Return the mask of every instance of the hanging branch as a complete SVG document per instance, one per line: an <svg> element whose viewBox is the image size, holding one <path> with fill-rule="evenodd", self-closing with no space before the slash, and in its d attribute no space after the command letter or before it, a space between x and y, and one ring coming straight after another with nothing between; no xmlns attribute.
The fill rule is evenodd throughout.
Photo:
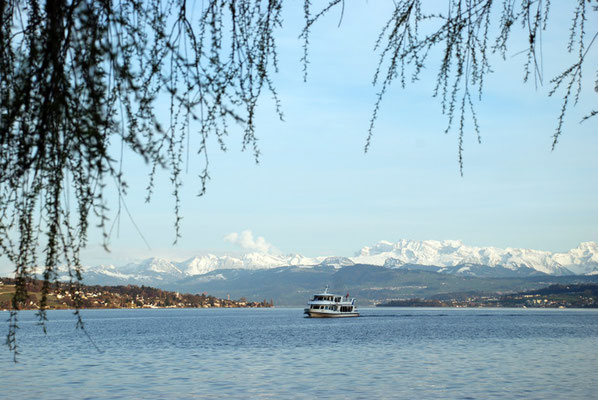
<svg viewBox="0 0 598 400"><path fill-rule="evenodd" d="M192 21L193 9L185 0L126 0L114 1L76 0L16 1L0 1L0 249L14 266L17 285L9 320L8 347L17 356L18 311L28 301L27 284L37 271L44 277L38 319L42 326L46 320L47 297L59 275L65 272L70 277L72 294L80 301L81 265L79 253L86 246L90 217L96 218L107 249L110 237L108 204L104 196L107 186L114 183L121 203L127 188L120 158L111 153L111 144L118 143L143 159L150 167L147 199L151 198L157 170L169 170L175 204L175 241L180 235L180 197L182 165L192 134L200 144L196 151L204 163L199 175L199 195L205 193L208 178L208 139L214 137L223 151L230 121L243 126L242 145L260 159L255 123L258 100L266 91L273 96L281 119L280 103L270 75L277 69L275 32L281 25L281 0L248 0L210 1L199 11L198 20ZM156 110L157 100L165 95L170 101L168 116L164 121ZM79 327L83 327L79 314L75 311Z"/></svg>
<svg viewBox="0 0 598 400"><path fill-rule="evenodd" d="M401 87L418 79L424 66L431 64L431 54L439 54L437 74L433 96L439 98L442 112L447 118L446 134L456 128L458 139L458 166L462 176L464 165L464 136L470 119L477 142L481 142L480 127L471 95L477 91L477 99L481 100L486 77L491 71L489 57L495 53L505 59L514 26L521 25L527 44L523 80L528 81L532 74L537 85L543 83L542 46L542 32L548 28L550 0L450 0L442 5L431 5L421 0L396 0L394 4L394 10L383 27L374 47L380 58L372 80L378 91L371 117L365 145L366 153L371 145L375 126L384 97L393 83L398 80ZM551 96L562 87L566 88L556 130L553 136L553 149L562 133L563 125L571 98L574 104L578 102L582 87L582 73L588 51L593 46L595 36L586 47L586 22L590 6L597 13L598 5L591 6L588 0L576 0L567 51L577 53L573 64L552 80ZM340 1L332 1L306 25L303 35L307 41L308 27L338 5ZM597 115L597 111L591 111L582 121ZM424 12L424 6L431 9L444 11ZM598 68L595 84L598 93ZM491 29L491 23L497 23L496 29ZM503 8L496 12L496 3ZM490 32L497 32L496 37L491 37Z"/></svg>

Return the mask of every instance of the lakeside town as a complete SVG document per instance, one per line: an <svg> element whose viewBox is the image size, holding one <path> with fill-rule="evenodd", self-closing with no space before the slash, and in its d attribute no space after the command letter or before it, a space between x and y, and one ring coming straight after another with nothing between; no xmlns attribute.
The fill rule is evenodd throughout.
<svg viewBox="0 0 598 400"><path fill-rule="evenodd" d="M265 299L261 302L249 301L243 297L239 299L219 298L204 293L200 294L185 294L144 286L127 285L123 286L104 286L70 285L66 283L55 283L52 291L47 296L47 309L91 308L246 308L273 307L274 303ZM28 293L26 299L19 305L19 309L39 309L43 282L39 280L31 280L27 286ZM11 278L0 278L0 310L8 310L12 308L11 300L15 290L15 280Z"/></svg>

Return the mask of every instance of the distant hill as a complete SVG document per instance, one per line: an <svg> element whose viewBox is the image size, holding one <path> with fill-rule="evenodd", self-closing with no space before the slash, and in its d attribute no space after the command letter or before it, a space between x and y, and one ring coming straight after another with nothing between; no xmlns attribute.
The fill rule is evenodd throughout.
<svg viewBox="0 0 598 400"><path fill-rule="evenodd" d="M360 305L364 306L399 298L428 298L439 294L483 292L500 293L537 289L555 283L571 283L598 282L598 276L551 276L543 274L530 276L497 278L454 275L430 271L406 268L392 269L370 265L357 264L339 268L323 265L311 268L293 267L282 267L264 270L220 270L196 277L190 277L164 286L165 288L193 293L206 292L222 297L229 295L234 298L242 295L252 300L272 298L278 306L303 306L313 293L321 292L328 283L330 291L340 294L349 293L358 299Z"/></svg>
<svg viewBox="0 0 598 400"><path fill-rule="evenodd" d="M534 308L598 308L598 283L585 284L555 284L535 290L499 295L489 293L483 294L467 294L441 295L431 299L423 299L419 298L400 300L396 299L377 305L384 307L511 307Z"/></svg>
<svg viewBox="0 0 598 400"><path fill-rule="evenodd" d="M555 276L541 274L528 276L488 277L480 277L448 274L443 272L436 272L429 266L405 265L405 267L392 269L373 265L357 264L341 267L322 265L309 268L293 266L254 270L242 269L224 269L197 276L189 276L175 281L158 283L154 286L165 291L195 294L207 293L218 298L238 299L243 297L250 301L261 302L265 299L272 299L277 306L303 306L314 293L321 292L327 284L330 292L343 295L348 292L352 297L356 297L360 306L369 306L398 299L466 299L472 296L496 295L535 290L556 284L566 285L590 283L598 283L598 275L584 276L585 275ZM94 284L86 273L85 284Z"/></svg>
<svg viewBox="0 0 598 400"><path fill-rule="evenodd" d="M209 308L266 307L274 306L272 301L268 302L264 299L260 302L251 302L240 296L239 300L218 298L205 293L199 294L180 293L144 286L139 287L134 285L118 286L81 285L73 288L67 283L56 283L47 298L47 309L61 309L74 308L78 305L82 308L180 308L184 307ZM28 298L19 305L19 309L39 309L43 281L33 279L27 283ZM11 278L0 278L0 309L12 309L11 299L15 291L15 280Z"/></svg>

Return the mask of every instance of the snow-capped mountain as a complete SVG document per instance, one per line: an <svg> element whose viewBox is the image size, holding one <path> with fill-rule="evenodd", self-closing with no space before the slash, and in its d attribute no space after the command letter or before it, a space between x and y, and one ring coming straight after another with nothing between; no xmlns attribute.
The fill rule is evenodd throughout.
<svg viewBox="0 0 598 400"><path fill-rule="evenodd" d="M355 264L350 258L346 257L326 257L326 258L322 260L319 264L319 265L324 266L332 266L338 269L344 267L344 266L355 265Z"/></svg>
<svg viewBox="0 0 598 400"><path fill-rule="evenodd" d="M380 265L384 265L388 259L393 259L393 265L398 263L428 265L444 267L452 267L462 264L475 264L493 267L498 266L513 270L528 268L551 275L566 275L574 273L588 273L598 268L598 244L591 242L584 243L566 253L554 253L538 250L510 248L503 249L492 247L476 247L468 246L457 240L447 240L443 241L429 240L424 241L402 240L396 243L381 241L374 245L364 247L351 259L357 263Z"/></svg>
<svg viewBox="0 0 598 400"><path fill-rule="evenodd" d="M402 240L396 243L381 241L372 246L363 247L354 257L333 256L329 257L305 257L298 254L283 255L254 252L239 256L206 254L178 262L159 258L152 258L118 268L112 265L88 268L86 277L93 281L103 282L109 280L125 283L151 284L157 282L176 282L189 277L198 277L219 270L256 270L290 266L302 267L329 266L339 269L356 264L366 264L395 269L400 268L472 276L526 276L538 274L559 275L584 274L598 274L598 244L594 242L586 242L565 253L553 253L546 251L528 249L484 247L468 246L457 240L447 240L443 241L429 240L424 241Z"/></svg>
<svg viewBox="0 0 598 400"><path fill-rule="evenodd" d="M303 266L310 267L318 264L327 258L325 257L308 258L297 254L281 255L276 255L254 252L235 257L228 255L219 256L208 254L194 257L181 262L171 261L161 258L151 258L135 263L131 263L119 268L112 265L87 268L86 277L91 277L91 280L97 280L101 276L125 282L130 281L138 283L149 283L155 280L166 282L174 282L186 277L204 275L217 270L246 269L253 270L274 268L282 266Z"/></svg>
<svg viewBox="0 0 598 400"><path fill-rule="evenodd" d="M222 269L265 269L283 266L309 266L318 264L325 257L312 258L304 257L298 254L280 255L254 252L242 255L237 257L228 255L220 256L209 254L195 257L175 264L179 269L189 275L199 275Z"/></svg>
<svg viewBox="0 0 598 400"><path fill-rule="evenodd" d="M104 279L112 279L118 281L126 282L133 281L137 283L145 283L150 284L156 281L171 282L184 278L187 274L180 269L172 262L161 258L150 258L137 263L130 263L119 268L112 265L105 266L103 265L93 268L88 268L85 273L87 278L95 278L96 280L100 277Z"/></svg>
<svg viewBox="0 0 598 400"><path fill-rule="evenodd" d="M577 247L566 253L554 253L552 259L569 269L576 274L594 274L598 273L598 243L594 242L583 242Z"/></svg>

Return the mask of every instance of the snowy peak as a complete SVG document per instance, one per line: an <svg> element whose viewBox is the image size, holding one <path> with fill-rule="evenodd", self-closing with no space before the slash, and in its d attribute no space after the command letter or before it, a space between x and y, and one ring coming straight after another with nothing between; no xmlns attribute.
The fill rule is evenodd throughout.
<svg viewBox="0 0 598 400"><path fill-rule="evenodd" d="M228 256L217 257L217 256L210 254L199 256L197 256L182 262L178 263L181 269L188 275L202 275L218 269L227 269L242 268L242 261L238 259Z"/></svg>
<svg viewBox="0 0 598 400"><path fill-rule="evenodd" d="M416 253L427 253L450 254L456 251L464 245L460 240L446 240L442 241L432 240L421 241L405 240L401 240L395 243L383 240L370 247L364 247L356 256L373 256L390 252L399 252L412 255Z"/></svg>
<svg viewBox="0 0 598 400"><path fill-rule="evenodd" d="M598 244L594 242L585 242L566 253L553 253L546 251L527 249L509 248L503 249L492 247L476 247L464 245L460 240L446 240L442 241L432 240L423 241L401 240L395 243L381 241L372 246L367 246L363 248L352 258L354 262L359 263L395 267L396 259L406 264L431 265L446 267L452 267L463 264L482 265L505 268L513 271L530 269L538 272L553 275L567 275L573 273L583 274L598 270Z"/></svg>
<svg viewBox="0 0 598 400"><path fill-rule="evenodd" d="M102 281L105 279L110 279L117 280L119 284L133 281L140 284L154 284L156 281L161 282L169 282L179 280L185 277L186 273L176 266L174 262L160 258L149 258L137 263L130 263L124 266L118 268L112 265L101 265L94 268L86 268L85 275L86 280Z"/></svg>
<svg viewBox="0 0 598 400"><path fill-rule="evenodd" d="M162 258L151 258L144 260L140 263L131 263L119 269L119 272L126 274L134 274L138 275L147 274L154 275L158 274L167 275L184 275L184 273L172 263L172 262Z"/></svg>
<svg viewBox="0 0 598 400"><path fill-rule="evenodd" d="M350 258L344 257L326 257L325 259L321 261L319 265L324 266L333 266L333 267L338 269L343 267L346 266L354 265L355 264Z"/></svg>
<svg viewBox="0 0 598 400"><path fill-rule="evenodd" d="M284 266L313 266L321 262L326 257L310 258L296 254L282 255L275 255L266 253L254 252L236 256L226 255L218 256L211 254L200 255L180 262L171 261L161 258L149 258L136 263L130 263L119 268L112 266L101 266L89 269L94 273L121 279L129 279L142 280L147 277L158 278L167 281L172 281L190 276L204 275L217 270L236 269L266 269ZM348 259L341 265L347 265L352 262Z"/></svg>
<svg viewBox="0 0 598 400"><path fill-rule="evenodd" d="M525 276L541 274L558 275L585 274L598 274L598 244L594 242L585 242L567 252L559 253L529 249L484 247L468 246L457 240L433 240L423 241L401 240L396 243L381 241L371 246L364 247L353 257L332 256L326 257L305 257L298 254L283 255L258 252L249 253L238 256L205 254L179 262L171 261L161 258L151 258L135 263L131 263L119 268L112 266L99 266L88 270L91 276L101 276L122 281L148 282L157 280L161 282L173 282L190 277L206 275L218 270L237 269L265 269L289 266L331 266L337 269L356 264L369 264L393 269L400 268L411 270L421 270L472 276Z"/></svg>
<svg viewBox="0 0 598 400"><path fill-rule="evenodd" d="M594 242L583 242L577 247L566 253L555 253L553 256L554 261L559 263L577 274L589 274L598 271L598 243Z"/></svg>

